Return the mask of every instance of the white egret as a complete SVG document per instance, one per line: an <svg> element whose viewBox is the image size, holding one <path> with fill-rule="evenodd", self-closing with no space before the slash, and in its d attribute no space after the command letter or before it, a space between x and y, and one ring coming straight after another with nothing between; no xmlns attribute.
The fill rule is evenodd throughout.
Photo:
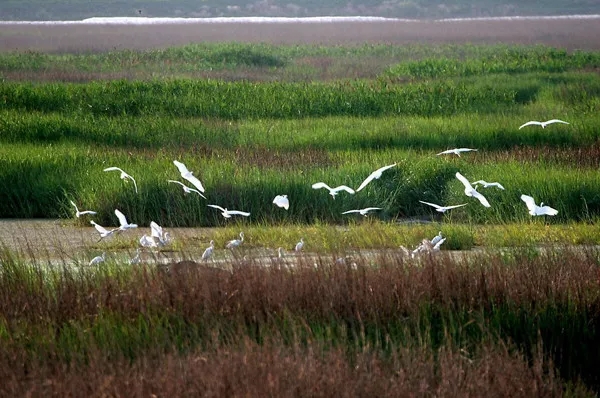
<svg viewBox="0 0 600 398"><path fill-rule="evenodd" d="M105 261L105 252L103 252L102 255L94 257L89 263L89 266L97 265L98 264Z"/></svg>
<svg viewBox="0 0 600 398"><path fill-rule="evenodd" d="M304 241L302 237L299 242L296 245L294 250L297 252L303 251L302 250L304 246Z"/></svg>
<svg viewBox="0 0 600 398"><path fill-rule="evenodd" d="M436 251L440 251L440 249L441 245L445 242L446 238L442 238L434 244L432 240L431 242L433 245L432 249L431 250L435 252Z"/></svg>
<svg viewBox="0 0 600 398"><path fill-rule="evenodd" d="M376 210L380 210L383 208L373 207L369 207L367 208L353 210L349 210L342 213L342 214L359 213L364 216L366 217L368 212Z"/></svg>
<svg viewBox="0 0 600 398"><path fill-rule="evenodd" d="M483 180L479 180L472 183L473 184L477 186L478 185L483 185L484 188L493 187L497 187L502 190L506 190L505 189L500 183L496 182L492 182L490 183Z"/></svg>
<svg viewBox="0 0 600 398"><path fill-rule="evenodd" d="M204 193L206 191L205 190L202 184L198 178L193 175L193 172L189 171L186 166L182 163L175 160L173 162L174 164L179 170L182 178L186 179L188 181L197 188L200 192Z"/></svg>
<svg viewBox="0 0 600 398"><path fill-rule="evenodd" d="M76 204L72 201L69 202L75 207L76 212L75 214L78 219L81 215L85 215L88 214L93 215L98 214L94 211L88 211L90 210L83 211L79 211L79 210Z"/></svg>
<svg viewBox="0 0 600 398"><path fill-rule="evenodd" d="M543 202L538 206L536 205L533 197L524 194L520 197L522 201L524 201L527 206L529 210L529 214L533 216L546 215L554 216L554 215L558 214L558 210L555 209L548 206L544 206Z"/></svg>
<svg viewBox="0 0 600 398"><path fill-rule="evenodd" d="M462 175L458 172L456 172L455 176L465 186L465 190L464 191L467 196L473 197L479 200L483 206L487 207L491 207L489 203L485 197L474 188L472 186L468 180Z"/></svg>
<svg viewBox="0 0 600 398"><path fill-rule="evenodd" d="M419 200L419 202L433 207L439 212L442 213L446 212L448 210L460 207L467 205L467 204L454 205L448 206L442 206L432 203Z"/></svg>
<svg viewBox="0 0 600 398"><path fill-rule="evenodd" d="M120 226L117 230L124 231L128 229L137 228L138 226L137 224L129 223L126 218L124 214L117 209L115 209L115 214L119 220Z"/></svg>
<svg viewBox="0 0 600 398"><path fill-rule="evenodd" d="M141 252L139 248L136 249L136 254L134 257L129 260L129 264L134 265L139 264L141 260Z"/></svg>
<svg viewBox="0 0 600 398"><path fill-rule="evenodd" d="M357 193L361 190L374 179L379 179L382 175L383 172L391 168L396 166L396 162L394 164L382 167L376 170L369 175L360 185L356 190Z"/></svg>
<svg viewBox="0 0 600 398"><path fill-rule="evenodd" d="M464 152L477 151L477 149L465 148L453 148L455 149L451 149L438 153L437 156L445 154L454 154L460 157L460 153Z"/></svg>
<svg viewBox="0 0 600 398"><path fill-rule="evenodd" d="M109 230L100 225L96 223L93 220L89 222L95 227L95 228L100 235L100 239L104 238L111 235L116 231L119 229L117 228L116 228Z"/></svg>
<svg viewBox="0 0 600 398"><path fill-rule="evenodd" d="M284 258L284 249L281 247L279 247L278 250L278 259L281 260Z"/></svg>
<svg viewBox="0 0 600 398"><path fill-rule="evenodd" d="M141 246L151 248L157 247L158 245L154 238L154 237L144 234L140 239L139 242Z"/></svg>
<svg viewBox="0 0 600 398"><path fill-rule="evenodd" d="M209 247L206 248L202 255L201 259L204 261L208 260L211 257L214 250L215 244L214 240L211 240L210 243Z"/></svg>
<svg viewBox="0 0 600 398"><path fill-rule="evenodd" d="M181 185L185 194L188 194L192 192L197 193L197 194L205 199L207 198L199 191L199 190L191 188L180 182L175 180L168 180L168 182L173 183L175 183Z"/></svg>
<svg viewBox="0 0 600 398"><path fill-rule="evenodd" d="M338 192L343 190L351 194L355 194L355 191L351 188L347 186L343 185L333 188L322 182L317 182L319 183L314 183L312 186L313 189L318 189L325 188L329 190L329 194L335 199L335 197L338 193Z"/></svg>
<svg viewBox="0 0 600 398"><path fill-rule="evenodd" d="M134 184L135 192L138 193L137 185L135 179L130 175L121 169L117 167L109 167L104 169L105 172L110 171L120 171L120 178L126 181L129 179L133 181Z"/></svg>
<svg viewBox="0 0 600 398"><path fill-rule="evenodd" d="M442 235L442 231L439 231L438 235L437 235L430 241L432 245L435 245L443 239L444 239Z"/></svg>
<svg viewBox="0 0 600 398"><path fill-rule="evenodd" d="M240 239L235 239L230 241L226 244L226 248L232 249L230 248L236 248L240 246L244 241L244 233L242 232L240 232Z"/></svg>
<svg viewBox="0 0 600 398"><path fill-rule="evenodd" d="M276 205L281 208L283 208L286 210L290 209L289 208L289 201L287 197L287 195L277 195L274 199L272 203Z"/></svg>
<svg viewBox="0 0 600 398"><path fill-rule="evenodd" d="M223 208L219 206L215 205L210 205L209 203L208 207L216 208L217 209L221 210L223 217L227 218L231 218L234 215L239 215L247 217L251 214L248 212L239 211L235 210L228 210L227 208Z"/></svg>
<svg viewBox="0 0 600 398"><path fill-rule="evenodd" d="M544 128L548 125L551 124L555 123L570 124L570 123L557 119L552 119L544 122L536 121L530 121L520 126L519 129L521 129L526 126L533 125L538 125Z"/></svg>
<svg viewBox="0 0 600 398"><path fill-rule="evenodd" d="M158 239L158 244L159 246L163 246L169 243L171 239L169 233L163 231L163 228L153 221L152 220L150 224L151 230L151 236L156 239Z"/></svg>

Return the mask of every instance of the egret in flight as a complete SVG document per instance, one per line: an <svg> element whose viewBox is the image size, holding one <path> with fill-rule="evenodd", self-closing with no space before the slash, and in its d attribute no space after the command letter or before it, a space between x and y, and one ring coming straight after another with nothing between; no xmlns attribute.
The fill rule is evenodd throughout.
<svg viewBox="0 0 600 398"><path fill-rule="evenodd" d="M168 232L164 232L162 227L157 224L157 223L153 221L152 220L150 224L151 230L151 237L157 239L158 241L158 245L160 246L164 246L170 242L170 236Z"/></svg>
<svg viewBox="0 0 600 398"><path fill-rule="evenodd" d="M248 212L239 211L235 210L229 210L216 205L210 205L209 203L208 207L216 208L217 209L221 210L223 217L228 218L230 218L234 215L239 215L247 217L251 214Z"/></svg>
<svg viewBox="0 0 600 398"><path fill-rule="evenodd" d="M379 179L382 175L383 172L391 168L396 166L396 162L394 164L382 167L376 170L369 175L360 185L356 190L357 193L361 190L374 179Z"/></svg>
<svg viewBox="0 0 600 398"><path fill-rule="evenodd" d="M188 181L197 188L200 192L204 193L206 191L205 190L202 184L198 178L194 176L192 172L188 170L186 166L182 163L178 161L174 160L173 162L174 164L179 170L182 178L186 179Z"/></svg>
<svg viewBox="0 0 600 398"><path fill-rule="evenodd" d="M319 183L314 183L312 186L313 189L318 189L325 188L329 190L329 194L335 199L335 197L338 193L339 192L343 190L351 194L355 194L355 191L351 188L345 185L343 185L333 188L322 182L317 182Z"/></svg>
<svg viewBox="0 0 600 398"><path fill-rule="evenodd" d="M283 208L286 210L290 209L289 208L289 201L287 197L287 195L277 195L274 199L272 203L276 205L281 208Z"/></svg>
<svg viewBox="0 0 600 398"><path fill-rule="evenodd" d="M480 201L483 206L487 207L491 207L489 203L485 197L474 188L473 187L470 183L463 175L458 172L456 172L455 176L465 187L465 195L476 198Z"/></svg>
<svg viewBox="0 0 600 398"><path fill-rule="evenodd" d="M94 211L85 210L87 211L79 211L79 210L76 204L72 201L69 202L75 207L76 212L75 214L78 219L81 215L89 214L92 215L98 214Z"/></svg>
<svg viewBox="0 0 600 398"><path fill-rule="evenodd" d="M110 171L118 171L121 173L119 177L125 181L130 180L132 180L134 184L135 192L138 193L137 185L135 179L130 175L121 169L117 167L109 167L104 169L105 172Z"/></svg>
<svg viewBox="0 0 600 398"><path fill-rule="evenodd" d="M342 213L343 214L359 213L364 216L366 217L369 212L372 211L376 210L380 210L383 208L373 207L370 207L366 208L353 210L349 210Z"/></svg>
<svg viewBox="0 0 600 398"><path fill-rule="evenodd" d="M205 199L207 198L199 191L199 190L191 188L180 182L175 180L168 180L168 182L173 183L175 183L181 185L185 194L188 194L192 192L197 193L197 194Z"/></svg>
<svg viewBox="0 0 600 398"><path fill-rule="evenodd" d="M116 231L119 229L117 228L116 228L109 230L100 225L96 223L93 220L89 222L93 225L100 235L100 239L104 238L111 235Z"/></svg>
<svg viewBox="0 0 600 398"><path fill-rule="evenodd" d="M451 149L438 153L437 156L445 154L454 154L460 157L460 153L464 152L477 151L477 149L465 148L453 148L455 149Z"/></svg>
<svg viewBox="0 0 600 398"><path fill-rule="evenodd" d="M120 226L117 230L124 231L128 229L137 228L138 226L137 224L133 224L128 222L124 214L117 209L115 209L115 214L119 220Z"/></svg>
<svg viewBox="0 0 600 398"><path fill-rule="evenodd" d="M529 214L533 216L546 215L554 216L554 215L558 214L558 210L555 209L548 206L544 206L543 202L538 206L536 205L533 197L524 194L520 197L522 201L524 201L526 205L529 210Z"/></svg>
<svg viewBox="0 0 600 398"><path fill-rule="evenodd" d="M538 125L544 128L548 125L551 124L555 123L570 124L570 123L557 119L552 119L544 122L536 121L530 121L520 126L519 129L521 129L526 126L533 125Z"/></svg>
<svg viewBox="0 0 600 398"><path fill-rule="evenodd" d="M442 206L432 203L419 200L419 202L433 207L435 208L435 210L441 213L445 213L448 210L460 207L467 205L467 204L454 205L450 206Z"/></svg>
<svg viewBox="0 0 600 398"><path fill-rule="evenodd" d="M492 182L490 183L483 180L479 180L472 183L473 184L477 186L478 185L483 185L484 188L492 187L496 187L502 190L506 190L505 189L500 183L496 182Z"/></svg>

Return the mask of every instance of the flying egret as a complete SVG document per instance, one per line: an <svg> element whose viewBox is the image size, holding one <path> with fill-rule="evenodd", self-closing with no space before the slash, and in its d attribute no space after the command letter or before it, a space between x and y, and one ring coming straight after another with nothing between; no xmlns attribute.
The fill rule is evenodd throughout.
<svg viewBox="0 0 600 398"><path fill-rule="evenodd" d="M210 243L209 247L206 248L202 255L201 259L204 261L208 260L211 257L214 250L215 244L214 240L211 240Z"/></svg>
<svg viewBox="0 0 600 398"><path fill-rule="evenodd" d="M129 264L134 265L139 264L141 260L141 252L139 248L136 249L136 254L134 257L129 260Z"/></svg>
<svg viewBox="0 0 600 398"><path fill-rule="evenodd" d="M440 241L443 239L442 232L443 231L439 231L438 235L437 235L430 241L433 246L434 244L434 246Z"/></svg>
<svg viewBox="0 0 600 398"><path fill-rule="evenodd" d="M186 166L182 163L175 160L173 162L174 164L179 170L182 178L186 179L188 181L197 188L200 192L204 193L206 191L205 190L202 184L199 180L198 178L193 175L193 172L189 171Z"/></svg>
<svg viewBox="0 0 600 398"><path fill-rule="evenodd" d="M484 188L493 187L497 187L502 190L506 189L498 182L493 182L489 183L483 180L479 180L472 183L472 184L476 185L481 184L479 185L483 185Z"/></svg>
<svg viewBox="0 0 600 398"><path fill-rule="evenodd" d="M477 151L477 149L465 148L453 148L455 149L451 149L438 153L437 156L445 154L455 154L460 157L460 153L462 152Z"/></svg>
<svg viewBox="0 0 600 398"><path fill-rule="evenodd" d="M151 248L157 247L158 245L155 240L154 237L144 234L140 239L139 242L141 246Z"/></svg>
<svg viewBox="0 0 600 398"><path fill-rule="evenodd" d="M455 176L465 186L465 190L464 191L467 196L473 197L479 200L483 206L487 207L491 207L489 203L485 197L474 188L472 186L468 180L461 174L458 172L456 172Z"/></svg>
<svg viewBox="0 0 600 398"><path fill-rule="evenodd" d="M394 164L382 167L376 170L369 175L360 185L356 190L357 193L361 190L374 179L379 179L382 175L383 172L391 168L396 166L396 162Z"/></svg>
<svg viewBox="0 0 600 398"><path fill-rule="evenodd" d="M548 206L544 206L543 202L538 206L536 205L533 197L524 194L520 197L522 201L524 201L527 206L529 210L529 214L533 216L544 215L548 215L553 216L558 214L558 210L555 209Z"/></svg>
<svg viewBox="0 0 600 398"><path fill-rule="evenodd" d="M450 206L442 206L432 203L419 200L419 202L433 207L435 208L435 210L441 213L445 213L448 210L460 207L467 205L467 204L454 205Z"/></svg>
<svg viewBox="0 0 600 398"><path fill-rule="evenodd" d="M137 228L138 226L137 224L133 224L128 222L124 214L117 209L115 209L115 214L119 220L120 226L117 230L124 231L128 229Z"/></svg>
<svg viewBox="0 0 600 398"><path fill-rule="evenodd" d="M239 211L235 210L229 210L216 205L210 205L209 203L208 207L212 207L221 210L223 217L227 218L231 218L232 215L239 215L247 217L251 214L248 212Z"/></svg>
<svg viewBox="0 0 600 398"><path fill-rule="evenodd" d="M103 252L102 255L94 257L89 263L89 266L97 265L98 264L105 261L105 252Z"/></svg>
<svg viewBox="0 0 600 398"><path fill-rule="evenodd" d="M368 212L376 210L380 210L383 208L373 207L369 207L367 208L353 210L349 210L342 213L342 214L359 213L364 216L366 217Z"/></svg>
<svg viewBox="0 0 600 398"><path fill-rule="evenodd" d="M79 210L76 204L72 201L69 202L75 207L76 212L75 214L78 219L81 215L89 214L92 215L98 214L94 211L85 210L87 211L79 211Z"/></svg>
<svg viewBox="0 0 600 398"><path fill-rule="evenodd" d="M244 241L244 233L242 232L240 232L239 237L240 235L240 239L235 239L230 241L226 244L226 248L228 248L230 249L239 247Z"/></svg>
<svg viewBox="0 0 600 398"><path fill-rule="evenodd" d="M119 229L117 228L116 228L109 230L100 225L96 223L93 220L89 222L94 226L94 227L100 235L100 239L104 238L111 235L116 231Z"/></svg>
<svg viewBox="0 0 600 398"><path fill-rule="evenodd" d="M313 189L318 189L325 188L329 190L329 194L335 199L335 197L338 193L338 192L343 190L351 194L355 194L355 191L351 188L347 186L343 185L333 188L322 182L317 182L319 183L314 183L312 186Z"/></svg>
<svg viewBox="0 0 600 398"><path fill-rule="evenodd" d="M181 185L185 194L188 194L192 192L197 193L197 194L205 199L207 198L199 191L199 190L191 188L180 182L175 180L168 180L168 182L173 183L175 183Z"/></svg>
<svg viewBox="0 0 600 398"><path fill-rule="evenodd" d="M289 201L287 197L287 195L277 195L274 199L272 203L273 203L279 207L283 208L286 210L290 209L289 208Z"/></svg>
<svg viewBox="0 0 600 398"><path fill-rule="evenodd" d="M169 243L171 239L169 233L163 231L163 228L153 221L152 220L150 224L151 230L151 234L152 238L158 239L158 244L159 246L163 246Z"/></svg>
<svg viewBox="0 0 600 398"><path fill-rule="evenodd" d="M302 237L299 242L296 245L294 250L297 252L303 251L302 250L304 246L304 241Z"/></svg>
<svg viewBox="0 0 600 398"><path fill-rule="evenodd" d="M117 167L109 167L104 169L105 172L110 171L120 171L120 178L126 181L129 179L133 181L136 194L137 193L138 193L137 185L135 179L130 175L121 169Z"/></svg>
<svg viewBox="0 0 600 398"><path fill-rule="evenodd" d="M520 126L519 129L521 129L526 126L533 125L538 125L544 128L548 125L551 124L555 123L570 124L570 123L557 119L552 119L544 122L536 121L530 121Z"/></svg>

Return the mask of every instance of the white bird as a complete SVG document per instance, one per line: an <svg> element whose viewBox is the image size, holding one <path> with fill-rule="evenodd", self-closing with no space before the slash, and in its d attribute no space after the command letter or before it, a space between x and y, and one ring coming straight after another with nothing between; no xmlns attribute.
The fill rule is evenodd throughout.
<svg viewBox="0 0 600 398"><path fill-rule="evenodd" d="M140 239L139 242L141 246L151 248L157 247L158 245L154 238L154 237L144 234Z"/></svg>
<svg viewBox="0 0 600 398"><path fill-rule="evenodd" d="M538 125L544 128L548 125L551 124L555 123L570 124L570 123L557 119L552 119L544 122L536 121L530 121L520 126L519 129L521 129L526 126L531 125Z"/></svg>
<svg viewBox="0 0 600 398"><path fill-rule="evenodd" d="M116 231L119 229L117 228L116 228L109 230L100 225L96 223L93 220L89 222L95 227L95 228L100 235L100 239L104 238L111 235Z"/></svg>
<svg viewBox="0 0 600 398"><path fill-rule="evenodd" d="M210 246L206 248L202 255L201 259L204 261L208 260L211 257L214 250L215 243L214 240L211 240L210 242Z"/></svg>
<svg viewBox="0 0 600 398"><path fill-rule="evenodd" d="M489 203L485 197L474 188L472 186L468 180L462 175L458 172L457 171L455 175L457 179L462 182L465 187L464 193L468 196L473 197L479 200L483 206L487 207L491 207Z"/></svg>
<svg viewBox="0 0 600 398"><path fill-rule="evenodd" d="M543 202L538 206L536 205L533 197L524 194L519 198L526 203L530 215L534 216L543 215L548 215L553 216L558 214L558 210L555 209L548 206L544 206Z"/></svg>
<svg viewBox="0 0 600 398"><path fill-rule="evenodd" d="M240 232L240 239L235 239L230 241L226 244L226 248L235 248L240 246L244 241L244 233L242 232Z"/></svg>
<svg viewBox="0 0 600 398"><path fill-rule="evenodd" d="M472 184L476 185L481 184L479 185L483 185L484 188L493 187L498 187L498 188L503 190L505 189L500 183L496 182L489 183L483 180L479 180L472 183Z"/></svg>
<svg viewBox="0 0 600 398"><path fill-rule="evenodd" d="M279 247L278 250L278 259L281 260L284 258L284 249L281 247Z"/></svg>
<svg viewBox="0 0 600 398"><path fill-rule="evenodd" d="M419 200L419 202L433 207L439 212L442 213L446 212L448 210L460 207L467 205L467 204L454 205L450 206L442 206L432 203Z"/></svg>
<svg viewBox="0 0 600 398"><path fill-rule="evenodd" d="M186 179L188 181L197 188L200 192L204 193L206 191L205 190L202 184L197 177L194 176L192 172L188 170L186 166L182 163L175 160L173 162L174 164L179 170L182 178Z"/></svg>
<svg viewBox="0 0 600 398"><path fill-rule="evenodd" d="M277 195L274 199L272 203L273 203L279 207L283 208L286 210L290 209L289 208L289 201L287 197L287 195Z"/></svg>
<svg viewBox="0 0 600 398"><path fill-rule="evenodd" d="M446 238L442 238L434 244L433 239L431 242L433 246L431 250L434 251L439 251L442 244L445 242Z"/></svg>
<svg viewBox="0 0 600 398"><path fill-rule="evenodd" d="M396 163L392 164L394 165L390 165L382 167L376 170L369 175L360 185L356 190L357 193L361 190L374 179L379 179L382 175L383 172L391 168L396 166Z"/></svg>
<svg viewBox="0 0 600 398"><path fill-rule="evenodd" d="M437 235L430 241L433 246L434 244L434 246L443 239L444 239L442 235L442 231L439 231L438 235Z"/></svg>
<svg viewBox="0 0 600 398"><path fill-rule="evenodd" d="M94 257L89 263L89 266L97 265L98 264L105 261L105 252L103 252L102 255Z"/></svg>
<svg viewBox="0 0 600 398"><path fill-rule="evenodd" d="M223 217L227 218L231 218L232 215L239 215L247 217L251 214L248 212L239 211L235 210L229 210L216 205L210 205L209 203L208 207L212 207L221 210Z"/></svg>
<svg viewBox="0 0 600 398"><path fill-rule="evenodd" d="M117 230L124 231L128 229L137 228L138 226L137 224L133 224L128 222L124 214L117 209L115 209L115 214L119 220L120 226Z"/></svg>
<svg viewBox="0 0 600 398"><path fill-rule="evenodd" d="M140 263L141 259L141 253L139 248L137 248L136 251L136 255L132 258L129 260L129 264L133 265L138 264Z"/></svg>
<svg viewBox="0 0 600 398"><path fill-rule="evenodd" d="M382 208L373 207L369 207L367 208L359 209L346 211L341 214L359 213L364 216L366 217L368 212L376 210L381 210Z"/></svg>
<svg viewBox="0 0 600 398"><path fill-rule="evenodd" d="M207 198L199 191L199 190L191 188L180 182L175 180L168 180L168 182L173 183L175 183L181 185L185 194L188 194L192 192L196 193L205 199Z"/></svg>
<svg viewBox="0 0 600 398"><path fill-rule="evenodd" d="M301 241L297 243L294 250L297 252L303 251L302 250L304 246L304 241L302 237L300 240Z"/></svg>
<svg viewBox="0 0 600 398"><path fill-rule="evenodd" d="M151 230L151 234L152 238L158 239L158 244L159 246L163 246L169 243L170 241L170 236L168 232L164 232L162 227L157 224L157 223L153 221L152 220L150 224Z"/></svg>
<svg viewBox="0 0 600 398"><path fill-rule="evenodd" d="M453 148L455 149L451 149L438 153L437 156L445 154L455 154L460 157L460 153L462 152L477 151L477 149L465 148Z"/></svg>
<svg viewBox="0 0 600 398"><path fill-rule="evenodd" d="M135 179L130 175L121 169L117 167L109 167L104 169L105 172L110 171L120 171L120 178L126 181L128 179L132 180L134 184L135 192L138 193L137 185Z"/></svg>
<svg viewBox="0 0 600 398"><path fill-rule="evenodd" d="M347 186L343 185L333 188L322 182L317 182L319 183L314 183L312 186L313 189L318 189L325 188L329 190L329 194L335 199L335 197L338 193L338 192L343 190L351 194L355 194L355 191L351 188Z"/></svg>
<svg viewBox="0 0 600 398"><path fill-rule="evenodd" d="M83 211L79 211L79 210L76 204L72 201L69 202L75 207L76 212L75 214L78 219L81 215L89 214L93 215L98 214L94 211L87 211L89 210Z"/></svg>

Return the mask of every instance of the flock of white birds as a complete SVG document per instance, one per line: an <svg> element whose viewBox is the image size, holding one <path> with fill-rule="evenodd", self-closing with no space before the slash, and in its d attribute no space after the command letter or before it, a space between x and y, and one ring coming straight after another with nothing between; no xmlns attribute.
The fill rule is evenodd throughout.
<svg viewBox="0 0 600 398"><path fill-rule="evenodd" d="M333 199L342 191L353 195L365 188L372 181L381 178L384 172L396 166L395 163L380 168L372 172L355 190L345 185L341 185L333 188L323 182L318 182L311 185L314 190L326 188ZM475 198L485 207L491 207L490 203L477 189L480 185L484 188L495 187L502 190L506 189L500 183L481 180L471 182L459 172L454 175L465 187L464 192L466 196ZM179 171L182 178L192 184L194 189L177 180L168 180L168 182L180 185L185 194L195 193L205 199L204 193L205 189L200 180L181 162L174 159L173 163ZM167 245L171 240L170 236L155 222L151 221L151 234L142 236L139 241L140 245L147 248L157 248ZM121 226L110 230L90 220L102 239L115 233L137 228L137 224L130 223L121 211L115 208L115 214ZM542 203L538 206L534 198L523 193L520 197L527 207L529 214L533 216L547 215L552 216L559 214L557 210ZM441 232L431 240L425 239L413 252L403 247L401 248L413 257L417 254L424 252L434 252L439 250L441 245L445 240ZM218 205L208 204L207 206L219 210L224 218L230 218L234 216L250 217L250 212L235 210L229 210ZM104 172L115 171L120 172L120 178L127 182L132 180L136 194L138 190L136 180L122 169L117 167L104 168ZM465 206L467 203L443 206L437 204L419 200L419 202L432 207L438 212L443 213L449 210ZM521 125L519 129L528 126L537 125L543 128L553 123L570 124L558 119L552 119L544 122L536 121L530 121ZM272 203L281 208L288 210L290 205L287 195L277 195ZM366 207L368 208L347 210L341 214L357 213L366 217L369 212L383 209L379 207ZM477 151L471 148L455 148L440 152L436 155L454 154L460 157L461 153ZM225 246L228 249L235 249L244 243L244 233L240 232L240 238L229 241ZM215 243L213 239L202 255L202 260L206 261L210 259L215 249ZM89 210L80 211L76 204L71 202L75 209L75 216L94 215L97 213ZM95 265L106 260L106 253L101 254L90 261L89 265ZM297 252L302 251L305 239L301 239L293 249ZM130 260L133 265L140 262L140 251L138 247L135 257ZM280 259L283 255L284 249L280 247L277 252Z"/></svg>

